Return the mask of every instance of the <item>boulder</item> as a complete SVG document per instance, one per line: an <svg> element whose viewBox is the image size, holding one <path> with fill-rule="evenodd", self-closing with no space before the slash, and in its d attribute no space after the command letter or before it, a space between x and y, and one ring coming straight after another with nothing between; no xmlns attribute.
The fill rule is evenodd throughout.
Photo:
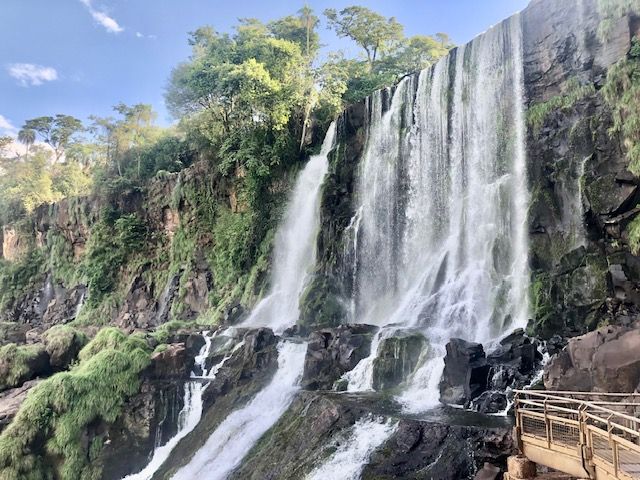
<svg viewBox="0 0 640 480"><path fill-rule="evenodd" d="M382 339L378 348L378 352L373 364L373 386L375 390L380 390L392 388L397 386L405 380L415 369L423 349L427 346L427 342L424 336L420 332L402 331L398 331L394 336Z"/></svg>
<svg viewBox="0 0 640 480"><path fill-rule="evenodd" d="M508 405L506 394L498 391L486 391L472 401L472 406L473 410L486 414L493 414L505 411Z"/></svg>
<svg viewBox="0 0 640 480"><path fill-rule="evenodd" d="M640 382L640 329L620 326L606 326L597 330L570 340L565 349L553 357L545 367L544 382L546 388L556 390L618 392L626 393L635 391Z"/></svg>
<svg viewBox="0 0 640 480"><path fill-rule="evenodd" d="M56 370L64 370L75 361L81 349L87 344L88 340L87 336L82 332L74 328L64 325L59 325L48 330L41 336L45 349L49 356L51 367Z"/></svg>
<svg viewBox="0 0 640 480"><path fill-rule="evenodd" d="M357 365L359 361L369 356L372 334L378 329L374 326L353 324L355 325L343 325L335 328L325 329L310 334L305 363L302 384L304 388L312 390L321 389L331 389L336 381L346 372L351 370Z"/></svg>
<svg viewBox="0 0 640 480"><path fill-rule="evenodd" d="M446 347L445 365L440 384L440 401L446 404L466 405L486 389L490 366L487 361L482 344L467 341L455 338L450 340Z"/></svg>
<svg viewBox="0 0 640 480"><path fill-rule="evenodd" d="M160 378L164 379L173 378L187 378L192 370L193 362L193 357L188 356L186 346L182 343L177 344L170 344L164 349L153 354L151 358L153 374L153 378Z"/></svg>
<svg viewBox="0 0 640 480"><path fill-rule="evenodd" d="M23 346L18 346L14 344L8 344L0 349L0 391L19 386L29 380L52 373L51 367L49 361L49 356L45 349L44 345L38 344Z"/></svg>

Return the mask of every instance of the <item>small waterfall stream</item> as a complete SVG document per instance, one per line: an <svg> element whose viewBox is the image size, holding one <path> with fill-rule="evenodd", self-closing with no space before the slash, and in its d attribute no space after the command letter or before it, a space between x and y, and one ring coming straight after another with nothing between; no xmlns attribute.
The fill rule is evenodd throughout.
<svg viewBox="0 0 640 480"><path fill-rule="evenodd" d="M299 175L289 204L277 233L274 249L273 267L270 292L254 309L242 326L248 327L265 326L270 328L276 333L280 333L297 322L299 315L299 300L303 290L308 273L314 267L316 259L316 250L315 245L319 223L320 189L328 168L328 155L334 145L336 125L334 121L327 132L319 154L312 156Z"/></svg>
<svg viewBox="0 0 640 480"><path fill-rule="evenodd" d="M190 381L185 384L184 399L184 405L178 416L178 432L164 444L156 448L148 465L140 472L127 476L122 480L150 480L168 457L179 442L183 438L193 430L201 419L203 408L202 395L211 382L204 381ZM242 341L235 345L231 351L223 357L221 361L207 370L205 364L211 350L213 337L225 335L225 331L217 331L210 335L208 330L202 333L205 342L195 359L194 369L191 373L191 377L203 380L213 380L219 370L235 351L242 347L245 342Z"/></svg>
<svg viewBox="0 0 640 480"><path fill-rule="evenodd" d="M320 153L311 157L298 177L282 223L278 230L274 252L274 263L270 293L256 306L242 327L268 327L278 333L295 324L299 315L299 299L304 287L306 276L315 264L315 246L319 222L320 191L328 168L328 156L335 142L335 123L332 123L325 137ZM174 480L191 480L197 478L205 478L209 480L224 479L234 470L262 435L275 424L289 406L299 388L307 347L306 343L299 343L284 339L278 345L278 367L273 379L246 405L233 412L221 423L191 460L174 475Z"/></svg>

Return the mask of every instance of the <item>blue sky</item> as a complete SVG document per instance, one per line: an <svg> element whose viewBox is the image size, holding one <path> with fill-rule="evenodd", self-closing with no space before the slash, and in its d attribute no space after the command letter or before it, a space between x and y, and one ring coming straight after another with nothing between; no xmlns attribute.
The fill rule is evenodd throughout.
<svg viewBox="0 0 640 480"><path fill-rule="evenodd" d="M65 113L84 119L91 114L109 116L115 103L151 103L159 113L159 122L166 125L171 122L164 105L163 95L171 68L188 57L187 33L207 23L219 31L230 31L237 18L252 17L268 21L297 11L305 2L266 0L0 0L0 134L13 133L27 119L42 115ZM529 0L308 0L308 4L319 14L326 8L338 9L354 4L363 5L387 16L395 16L404 26L407 35L447 32L457 44L465 43L492 25L525 7ZM330 49L341 49L354 53L358 50L346 40L337 39L323 24L320 30L322 41Z"/></svg>

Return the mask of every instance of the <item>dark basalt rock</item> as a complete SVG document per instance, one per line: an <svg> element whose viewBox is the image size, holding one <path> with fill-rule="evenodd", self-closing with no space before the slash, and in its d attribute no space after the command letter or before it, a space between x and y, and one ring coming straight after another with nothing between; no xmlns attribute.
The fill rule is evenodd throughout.
<svg viewBox="0 0 640 480"><path fill-rule="evenodd" d="M288 410L254 447L230 478L237 480L297 480L304 477L334 451L336 439L347 438L351 427L360 419L367 418L382 422L397 422L397 427L387 440L373 453L361 476L362 480L435 478L445 480L457 480L471 478L487 462L504 467L506 463L506 458L513 450L510 426L473 426L473 422L462 425L444 418L440 421L433 419L421 420L398 418L378 410L381 402L379 398L372 398L369 402L327 392L300 392Z"/></svg>
<svg viewBox="0 0 640 480"><path fill-rule="evenodd" d="M312 390L319 389L331 389L336 381L346 372L352 370L358 362L369 355L372 335L378 328L368 325L357 325L344 325L331 329L326 329L314 332L310 335L305 362L302 384L303 388Z"/></svg>
<svg viewBox="0 0 640 480"><path fill-rule="evenodd" d="M446 347L445 365L440 385L440 401L446 404L466 405L474 398L484 391L487 387L488 376L490 368L482 345L455 338L450 340Z"/></svg>
<svg viewBox="0 0 640 480"><path fill-rule="evenodd" d="M194 363L193 357L189 357L186 347L183 343L168 345L166 349L153 354L151 358L153 372L152 377L162 379L184 379L188 378Z"/></svg>
<svg viewBox="0 0 640 480"><path fill-rule="evenodd" d="M384 338L380 343L378 350L378 354L373 364L373 388L376 390L382 390L396 387L406 380L415 369L421 354L425 347L428 348L426 339L421 333L403 330L395 333L392 337Z"/></svg>
<svg viewBox="0 0 640 480"><path fill-rule="evenodd" d="M486 414L492 414L504 411L508 405L507 395L502 391L485 391L478 397L473 400L471 407L475 411Z"/></svg>

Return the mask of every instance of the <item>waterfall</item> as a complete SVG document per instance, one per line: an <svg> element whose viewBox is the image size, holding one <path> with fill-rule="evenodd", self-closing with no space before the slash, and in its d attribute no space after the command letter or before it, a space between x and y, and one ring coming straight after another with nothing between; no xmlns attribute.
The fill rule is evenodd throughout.
<svg viewBox="0 0 640 480"><path fill-rule="evenodd" d="M299 300L302 293L307 275L314 266L316 259L316 250L315 245L319 223L320 190L328 168L328 155L333 147L335 136L335 121L327 132L319 154L312 156L298 177L292 196L282 222L276 234L270 292L254 309L242 326L266 326L279 333L297 322L299 315Z"/></svg>
<svg viewBox="0 0 640 480"><path fill-rule="evenodd" d="M315 264L316 250L315 246L319 222L320 190L328 169L328 156L335 142L335 121L327 131L320 153L311 157L298 177L282 223L277 233L270 293L257 305L242 327L268 327L280 333L297 322L299 315L299 301L307 275ZM299 388L307 348L307 344L284 340L278 344L278 368L271 382L246 405L232 412L216 429L187 465L180 469L173 478L177 480L186 480L194 478L224 479L234 470L261 436L276 423L289 406Z"/></svg>
<svg viewBox="0 0 640 480"><path fill-rule="evenodd" d="M203 407L202 395L211 382L193 380L186 383L184 394L184 405L178 416L178 432L162 446L158 446L153 452L151 460L141 472L124 477L124 480L150 480L168 457L179 442L183 438L193 430L201 419ZM207 371L205 364L210 352L213 338L218 335L218 331L211 335L205 330L203 337L205 342L195 359L194 369L190 377L205 380L213 380L219 370L231 356L231 354L243 346L244 341L239 342L218 364L214 365ZM219 335L225 335L224 331Z"/></svg>
<svg viewBox="0 0 640 480"><path fill-rule="evenodd" d="M258 393L247 405L231 413L212 434L204 445L194 456L189 463L178 471L172 479L177 480L188 480L200 478L211 480L221 480L226 478L239 464L255 443L280 417L286 410L298 389L298 384L301 379L306 351L306 344L283 341L278 346L278 370L269 385Z"/></svg>
<svg viewBox="0 0 640 480"><path fill-rule="evenodd" d="M358 480L371 455L397 428L397 423L381 418L366 417L357 421L349 431L347 437L340 439L340 444L324 463L315 469L307 476L305 480Z"/></svg>
<svg viewBox="0 0 640 480"><path fill-rule="evenodd" d="M352 267L354 321L382 326L372 345L372 355L347 376L350 390L370 389L375 355L381 339L394 333L391 329L418 329L430 344L399 400L411 411L421 411L438 402L437 386L442 370L445 345L452 336L488 344L515 327L525 326L528 318L527 211L529 201L526 180L521 21L517 14L457 50L417 76L406 77L396 88L387 109L385 102L391 91L377 92L368 99L369 129L358 178L357 211L349 236L356 251L344 257L355 259Z"/></svg>

